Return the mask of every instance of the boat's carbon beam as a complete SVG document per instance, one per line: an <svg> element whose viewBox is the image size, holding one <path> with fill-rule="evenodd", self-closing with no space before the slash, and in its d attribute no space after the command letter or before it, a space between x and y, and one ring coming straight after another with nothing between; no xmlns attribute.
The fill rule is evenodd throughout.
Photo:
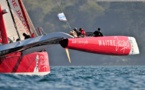
<svg viewBox="0 0 145 90"><path fill-rule="evenodd" d="M28 49L32 49L32 48L42 46L44 45L46 48L46 45L50 46L48 45L59 44L60 42L60 41L66 38L72 38L72 36L66 33L62 32L53 32L55 33L50 33L46 35L40 36L33 38L28 39L16 42L7 44L4 44L0 46L0 56L2 56L8 54L12 52L19 51L23 51ZM44 47L40 47L39 49L40 50L44 50ZM37 51L38 51L38 50L34 50L34 48L32 52L30 53Z"/></svg>

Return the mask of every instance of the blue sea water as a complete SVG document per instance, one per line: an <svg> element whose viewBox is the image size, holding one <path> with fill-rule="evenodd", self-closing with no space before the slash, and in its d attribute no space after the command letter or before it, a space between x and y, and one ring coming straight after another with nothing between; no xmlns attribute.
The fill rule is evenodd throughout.
<svg viewBox="0 0 145 90"><path fill-rule="evenodd" d="M43 76L37 76L21 75L1 74L0 75L0 90L145 90L145 66L100 66L52 66L51 69L51 73L47 75Z"/></svg>

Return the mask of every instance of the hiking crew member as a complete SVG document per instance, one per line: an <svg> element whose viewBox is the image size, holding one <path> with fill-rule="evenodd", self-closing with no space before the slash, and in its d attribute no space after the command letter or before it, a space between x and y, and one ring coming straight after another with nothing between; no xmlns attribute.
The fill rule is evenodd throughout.
<svg viewBox="0 0 145 90"><path fill-rule="evenodd" d="M74 37L78 37L76 31L74 29L70 31L70 35L72 35Z"/></svg>
<svg viewBox="0 0 145 90"><path fill-rule="evenodd" d="M30 35L28 35L25 33L23 33L24 39L26 39L30 38Z"/></svg>
<svg viewBox="0 0 145 90"><path fill-rule="evenodd" d="M77 28L72 29L76 32L77 36L78 37L79 37L81 33L77 30Z"/></svg>
<svg viewBox="0 0 145 90"><path fill-rule="evenodd" d="M99 30L97 30L92 34L94 34L94 38L95 37L103 36L102 31L101 33L100 28L97 29Z"/></svg>
<svg viewBox="0 0 145 90"><path fill-rule="evenodd" d="M85 37L86 35L86 33L84 29L82 28L79 29L79 30L81 34L81 37Z"/></svg>

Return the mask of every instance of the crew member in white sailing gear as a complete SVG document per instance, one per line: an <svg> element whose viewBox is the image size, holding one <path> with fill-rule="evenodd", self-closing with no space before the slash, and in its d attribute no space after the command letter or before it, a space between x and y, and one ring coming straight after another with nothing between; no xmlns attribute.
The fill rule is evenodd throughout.
<svg viewBox="0 0 145 90"><path fill-rule="evenodd" d="M70 35L74 36L75 38L78 37L77 33L74 29L70 31Z"/></svg>
<svg viewBox="0 0 145 90"><path fill-rule="evenodd" d="M77 30L77 28L72 29L77 33L77 37L79 37L81 33Z"/></svg>
<svg viewBox="0 0 145 90"><path fill-rule="evenodd" d="M103 36L102 32L100 30L102 29L98 28L98 30L97 30L92 34L94 34L94 38L95 37Z"/></svg>

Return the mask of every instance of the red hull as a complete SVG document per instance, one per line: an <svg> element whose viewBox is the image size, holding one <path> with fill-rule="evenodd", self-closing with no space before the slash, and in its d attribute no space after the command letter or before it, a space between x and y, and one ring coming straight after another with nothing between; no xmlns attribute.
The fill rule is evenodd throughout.
<svg viewBox="0 0 145 90"><path fill-rule="evenodd" d="M44 52L36 52L22 56L24 55L21 55L21 52L16 52L15 50L15 52L0 57L0 73L13 73L20 74L18 73L23 74L36 74L41 75L39 74L43 75L48 74L50 71L49 60L48 55L46 51ZM5 5L2 6L6 8L2 8L1 6L3 4L8 4L4 2L1 2L3 3L0 6L0 43L2 44L6 44L10 43L8 41L8 36L7 31L9 30L6 30L6 26L7 24L3 21L5 21L3 16L5 12L3 11L8 7L5 7ZM25 26L28 26L29 27L26 17L25 13L24 8L22 5L22 4L21 0L15 1L17 0L13 0L11 1L5 1L8 2L13 5L13 9L17 9L17 11L20 11L16 13L19 15L19 16L23 14L25 16L23 20L23 16L19 17L19 19L16 19L23 23L22 25L25 27ZM25 25L24 19L26 22L27 25ZM22 8L22 13L20 12L21 10ZM11 16L13 17L12 13ZM20 6L20 7L18 6L19 4ZM7 12L10 13L10 12L11 11ZM28 28L29 30L31 29L29 28ZM13 32L12 30L11 32ZM27 28L26 29L27 31Z"/></svg>
<svg viewBox="0 0 145 90"><path fill-rule="evenodd" d="M137 45L136 41L133 37L121 36L106 36L102 37L94 37L78 38L72 38L63 40L59 43L63 46L61 47L67 48L83 51L95 53L100 54L117 55L124 55L139 54L138 46Z"/></svg>
<svg viewBox="0 0 145 90"><path fill-rule="evenodd" d="M47 52L37 52L33 53L23 56L22 57L21 52L16 52L12 53L2 57L0 57L0 73L8 73L29 74L35 75L36 73L36 75L43 74L41 75L48 74L50 71L50 69L48 56Z"/></svg>

